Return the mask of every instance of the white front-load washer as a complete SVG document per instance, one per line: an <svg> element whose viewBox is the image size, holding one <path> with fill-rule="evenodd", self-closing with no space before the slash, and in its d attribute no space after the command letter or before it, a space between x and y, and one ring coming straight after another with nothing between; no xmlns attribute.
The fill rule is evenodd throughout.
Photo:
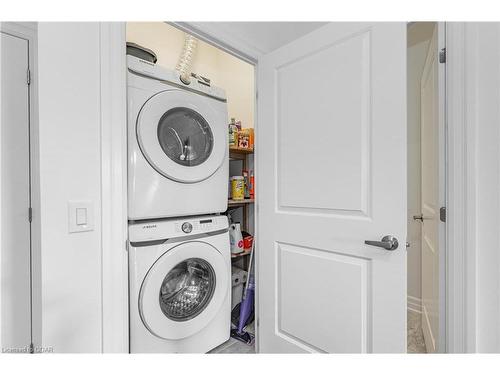
<svg viewBox="0 0 500 375"><path fill-rule="evenodd" d="M219 213L226 211L229 168L227 134L228 115L225 94L222 89L204 84L204 81L193 78L188 86L180 80L178 73L132 56L127 56L128 71L127 76L128 118L128 214L129 220L139 220Z"/></svg>
<svg viewBox="0 0 500 375"><path fill-rule="evenodd" d="M143 222L129 225L129 305L130 327L130 353L205 353L229 339L230 333L231 266L227 216L202 216L201 217Z"/></svg>

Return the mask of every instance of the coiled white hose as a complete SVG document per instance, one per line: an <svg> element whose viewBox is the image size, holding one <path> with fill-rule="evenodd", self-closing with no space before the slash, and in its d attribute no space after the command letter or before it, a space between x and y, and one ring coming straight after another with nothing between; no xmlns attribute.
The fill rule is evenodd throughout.
<svg viewBox="0 0 500 375"><path fill-rule="evenodd" d="M176 67L176 70L179 72L181 81L186 84L189 84L191 79L191 66L196 50L198 40L194 37L186 33L185 36L184 46Z"/></svg>

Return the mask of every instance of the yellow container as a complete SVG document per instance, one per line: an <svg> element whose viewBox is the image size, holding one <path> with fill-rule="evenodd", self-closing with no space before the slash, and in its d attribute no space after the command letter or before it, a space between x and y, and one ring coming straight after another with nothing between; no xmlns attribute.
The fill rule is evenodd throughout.
<svg viewBox="0 0 500 375"><path fill-rule="evenodd" d="M233 200L243 200L244 198L244 177L242 176L235 176L231 177L231 187L232 193L231 195Z"/></svg>

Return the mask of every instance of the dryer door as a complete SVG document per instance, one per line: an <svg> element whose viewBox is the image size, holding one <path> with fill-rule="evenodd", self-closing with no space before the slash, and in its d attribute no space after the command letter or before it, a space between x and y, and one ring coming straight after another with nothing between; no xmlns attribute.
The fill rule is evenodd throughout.
<svg viewBox="0 0 500 375"><path fill-rule="evenodd" d="M143 154L151 165L162 175L179 182L192 183L201 181L211 176L223 163L227 146L227 111L216 110L214 106L222 104L213 99L181 90L167 90L159 93L150 98L144 105L138 115L136 132L139 145Z"/></svg>
<svg viewBox="0 0 500 375"><path fill-rule="evenodd" d="M205 242L193 241L180 244L165 253L155 262L146 275L139 294L139 310L142 321L150 332L160 338L173 340L185 338L198 332L206 326L219 312L229 290L229 266L219 251Z"/></svg>

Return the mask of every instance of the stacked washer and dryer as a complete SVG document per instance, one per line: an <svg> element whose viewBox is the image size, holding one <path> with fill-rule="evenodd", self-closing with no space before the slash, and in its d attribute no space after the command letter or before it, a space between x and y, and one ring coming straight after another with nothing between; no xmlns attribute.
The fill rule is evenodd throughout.
<svg viewBox="0 0 500 375"><path fill-rule="evenodd" d="M227 210L228 153L227 136L227 105L224 91L194 79L187 85L179 78L179 74L133 56L127 56L128 72L128 178L130 352L201 353L208 351L229 339L230 331L231 267L227 217L220 214Z"/></svg>

